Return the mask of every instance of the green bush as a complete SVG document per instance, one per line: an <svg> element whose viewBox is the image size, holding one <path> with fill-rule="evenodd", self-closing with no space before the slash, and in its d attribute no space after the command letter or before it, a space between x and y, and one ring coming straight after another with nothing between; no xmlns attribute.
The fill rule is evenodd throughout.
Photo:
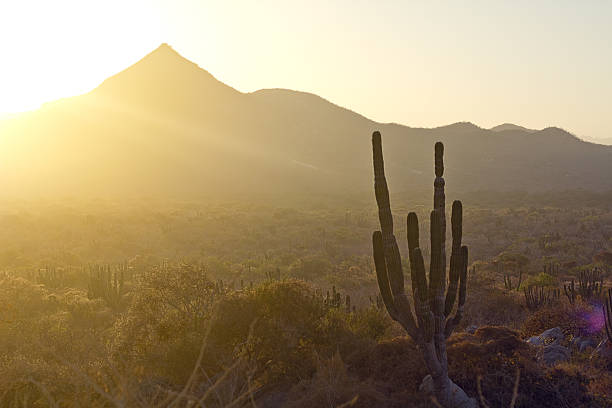
<svg viewBox="0 0 612 408"><path fill-rule="evenodd" d="M521 284L521 289L526 288L532 286L537 286L553 288L557 288L559 283L557 278L550 275L544 272L542 272L537 275L531 276L527 279Z"/></svg>

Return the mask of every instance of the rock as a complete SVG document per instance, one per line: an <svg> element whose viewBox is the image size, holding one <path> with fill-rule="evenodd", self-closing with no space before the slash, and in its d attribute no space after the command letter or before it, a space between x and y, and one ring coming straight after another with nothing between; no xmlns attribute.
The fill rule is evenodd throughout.
<svg viewBox="0 0 612 408"><path fill-rule="evenodd" d="M555 327L547 330L543 332L538 336L533 336L526 340L527 343L533 346L543 346L548 345L555 344L559 345L565 337L564 333L562 331L559 327Z"/></svg>
<svg viewBox="0 0 612 408"><path fill-rule="evenodd" d="M560 362L566 361L570 358L571 354L570 350L566 347L562 346L558 344L550 344L542 347L542 348L537 354L538 360L544 362L546 365L551 366L555 365Z"/></svg>
<svg viewBox="0 0 612 408"><path fill-rule="evenodd" d="M478 328L478 326L474 325L469 325L465 330L466 332L470 334L474 334Z"/></svg>
<svg viewBox="0 0 612 408"><path fill-rule="evenodd" d="M533 336L526 340L527 343L533 346L542 346L544 343L542 339L538 336Z"/></svg>
<svg viewBox="0 0 612 408"><path fill-rule="evenodd" d="M457 385L451 380L449 380L451 385L451 398L452 408L480 408L475 398L468 397L466 393ZM432 395L434 390L433 385L433 380L431 375L427 375L423 380L418 390L428 395Z"/></svg>
<svg viewBox="0 0 612 408"><path fill-rule="evenodd" d="M546 330L540 336L544 341L545 344L559 344L565 337L564 333L562 332L561 328L557 327Z"/></svg>
<svg viewBox="0 0 612 408"><path fill-rule="evenodd" d="M595 339L588 337L578 337L576 338L575 338L573 342L572 342L579 352L584 352L588 350L589 348L593 348L597 347L597 343Z"/></svg>

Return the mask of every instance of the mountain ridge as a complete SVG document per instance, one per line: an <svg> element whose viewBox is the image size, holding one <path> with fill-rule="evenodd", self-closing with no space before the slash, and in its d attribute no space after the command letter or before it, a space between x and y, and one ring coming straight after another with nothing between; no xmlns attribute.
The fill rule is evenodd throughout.
<svg viewBox="0 0 612 408"><path fill-rule="evenodd" d="M312 93L276 88L243 93L219 81L207 71L183 57L167 44L163 44L133 65L107 79L88 94L68 98L17 118L0 121L0 132L7 137L0 141L0 180L8 191L47 194L58 191L80 194L151 194L188 196L202 194L308 193L317 194L371 191L371 167L370 136L375 129L382 132L390 182L398 192L431 184L430 158L435 141L442 140L447 146L447 166L453 170L446 179L451 190L522 190L529 191L585 188L598 191L612 189L612 183L604 174L612 174L612 148L583 141L558 127L533 131L516 125L500 131L482 128L467 121L433 128L415 128L393 123L379 123Z"/></svg>

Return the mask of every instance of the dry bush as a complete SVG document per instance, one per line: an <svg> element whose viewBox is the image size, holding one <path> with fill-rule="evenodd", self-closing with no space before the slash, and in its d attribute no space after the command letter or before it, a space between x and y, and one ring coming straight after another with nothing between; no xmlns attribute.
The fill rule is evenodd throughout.
<svg viewBox="0 0 612 408"><path fill-rule="evenodd" d="M416 406L428 406L428 399L418 393L418 388L423 379L427 374L424 364L414 342L409 337L398 337L388 341L382 341L370 348L362 350L360 354L355 356L349 363L351 372L355 374L360 382L373 385L385 397L380 400L367 402L360 398L355 406L364 407L388 407L393 408L405 407L407 401L411 401Z"/></svg>
<svg viewBox="0 0 612 408"><path fill-rule="evenodd" d="M359 407L370 406L374 403L386 401L386 397L374 388L371 383L360 382L349 371L338 352L328 359L318 359L316 371L312 378L303 380L291 389L286 402L283 406L294 408L308 408L312 407L335 408L342 405Z"/></svg>
<svg viewBox="0 0 612 408"><path fill-rule="evenodd" d="M599 405L606 406L612 406L612 393L609 391L612 390L612 370L607 369L593 371L589 376L590 380L588 385L588 389L591 394L596 398L601 401Z"/></svg>
<svg viewBox="0 0 612 408"><path fill-rule="evenodd" d="M208 375L214 376L239 358L252 364L257 379L271 386L283 383L291 385L304 378L309 378L316 370L316 355L326 358L338 351L345 356L370 345L383 335L390 323L388 319L378 319L380 312L365 310L354 313L327 307L308 284L301 281L288 280L267 282L252 289L227 292L218 297L214 312L200 307L196 316L180 304L190 304L187 300L203 305L213 305L198 297L209 296L203 291L186 298L182 290L170 291L147 284L139 291L127 313L118 320L112 349L114 358L127 364L143 366L149 375L164 378L175 384L184 383L190 374L190 367L198 356L202 337L208 332L206 351L200 366ZM190 285L188 280L183 284Z"/></svg>
<svg viewBox="0 0 612 408"><path fill-rule="evenodd" d="M549 328L560 327L564 333L578 336L586 334L592 334L593 329L588 317L596 311L594 306L588 304L578 300L572 305L564 299L552 305L549 305L529 314L522 324L521 329L521 333L524 338L538 335Z"/></svg>
<svg viewBox="0 0 612 408"><path fill-rule="evenodd" d="M523 342L516 331L503 327L480 327L474 335L460 334L451 337L448 348L450 377L470 395L478 395L477 386L477 376L481 375L483 396L491 407L507 407L512 399L513 389L517 367L521 374L516 407L542 408L547 407L597 407L597 403L589 394L587 388L588 379L580 371L561 368L546 368L535 361L535 351Z"/></svg>
<svg viewBox="0 0 612 408"><path fill-rule="evenodd" d="M517 327L527 314L523 305L522 293L514 291L507 291L493 287L469 287L469 292L466 302L464 316L461 327L465 327L471 325L502 325L512 327Z"/></svg>

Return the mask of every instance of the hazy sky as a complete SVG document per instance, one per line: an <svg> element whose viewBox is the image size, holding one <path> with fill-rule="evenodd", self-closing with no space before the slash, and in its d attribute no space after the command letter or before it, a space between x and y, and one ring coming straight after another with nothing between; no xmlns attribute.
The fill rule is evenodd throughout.
<svg viewBox="0 0 612 408"><path fill-rule="evenodd" d="M466 120L487 128L507 121L536 129L556 125L585 138L612 137L612 1L603 1L357 1L185 1L71 0L0 1L0 113L34 108L42 102L89 91L106 78L133 63L164 41L225 83L245 92L274 86L312 92L373 119L415 126L432 127Z"/></svg>

